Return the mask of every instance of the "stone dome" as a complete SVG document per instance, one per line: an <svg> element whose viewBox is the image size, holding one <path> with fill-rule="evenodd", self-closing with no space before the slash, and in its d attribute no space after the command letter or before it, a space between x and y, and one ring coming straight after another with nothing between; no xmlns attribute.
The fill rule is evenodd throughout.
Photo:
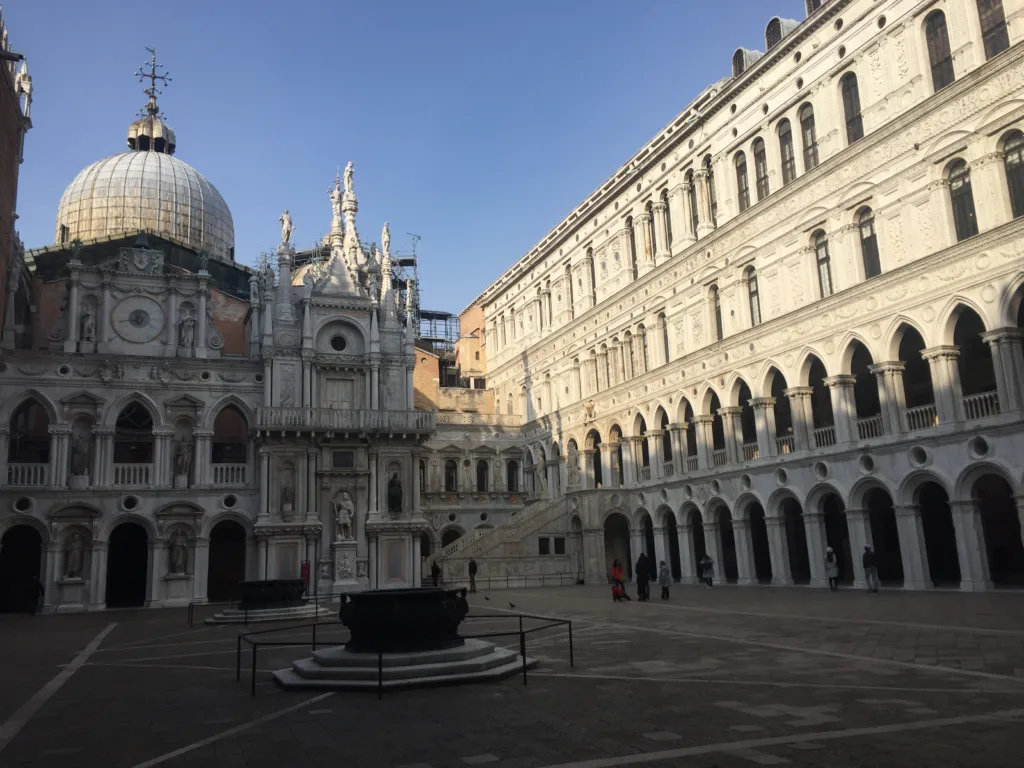
<svg viewBox="0 0 1024 768"><path fill-rule="evenodd" d="M233 260L234 233L232 216L225 201L213 185L192 167L165 152L140 150L117 154L92 164L79 173L64 192L59 203L56 230L56 242L61 245L76 239L87 240L130 232L143 231L169 236L197 250L206 249L214 259Z"/></svg>

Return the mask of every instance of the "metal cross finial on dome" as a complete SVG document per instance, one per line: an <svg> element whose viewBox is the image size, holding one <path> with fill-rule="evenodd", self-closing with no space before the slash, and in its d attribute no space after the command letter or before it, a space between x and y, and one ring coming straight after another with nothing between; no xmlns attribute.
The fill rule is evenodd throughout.
<svg viewBox="0 0 1024 768"><path fill-rule="evenodd" d="M166 86L172 80L167 72L160 72L165 68L157 62L155 48L145 47L151 55L151 61L141 66L135 74L141 84L146 79L150 80L150 87L143 90L150 98L145 110L149 115L159 115L159 109L156 102L156 97L164 92L156 87L158 81Z"/></svg>

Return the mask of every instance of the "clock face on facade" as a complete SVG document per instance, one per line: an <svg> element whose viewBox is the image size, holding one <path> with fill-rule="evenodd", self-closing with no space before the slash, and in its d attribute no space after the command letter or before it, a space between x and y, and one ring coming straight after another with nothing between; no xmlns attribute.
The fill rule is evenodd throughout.
<svg viewBox="0 0 1024 768"><path fill-rule="evenodd" d="M130 296L118 303L112 311L111 320L113 328L118 335L126 341L134 343L147 343L157 338L164 329L166 320L165 312L158 302L144 296Z"/></svg>

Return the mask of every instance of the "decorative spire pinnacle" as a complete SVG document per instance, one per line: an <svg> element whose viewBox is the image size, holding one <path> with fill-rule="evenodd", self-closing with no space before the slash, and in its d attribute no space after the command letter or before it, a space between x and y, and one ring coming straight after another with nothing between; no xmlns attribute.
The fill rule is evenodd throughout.
<svg viewBox="0 0 1024 768"><path fill-rule="evenodd" d="M156 87L158 81L165 86L171 81L169 73L165 72L163 66L157 63L155 48L145 47L151 55L151 60L147 64L143 64L135 74L140 83L148 79L151 85L143 91L149 98L145 113L152 116L158 115L160 111L157 102L157 96L164 92Z"/></svg>

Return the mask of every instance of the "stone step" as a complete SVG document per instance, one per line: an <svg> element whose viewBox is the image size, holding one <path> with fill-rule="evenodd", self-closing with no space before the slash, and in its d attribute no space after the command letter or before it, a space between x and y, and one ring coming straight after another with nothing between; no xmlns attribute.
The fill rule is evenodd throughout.
<svg viewBox="0 0 1024 768"><path fill-rule="evenodd" d="M470 673L483 672L512 662L517 658L517 654L506 649L492 648L485 653L470 659L446 662L420 663L402 666L387 666L384 671L385 682L389 679L400 679L433 678L455 673ZM292 669L301 677L308 679L359 680L377 680L377 666L343 667L323 667L316 663L314 659L308 658L293 662Z"/></svg>
<svg viewBox="0 0 1024 768"><path fill-rule="evenodd" d="M440 650L416 653L396 653L384 654L383 663L386 668L413 666L420 664L446 663L469 660L492 652L493 644L470 638L462 645ZM376 670L378 663L378 655L371 653L350 653L343 646L326 648L313 653L313 660L322 667L332 667L355 668L366 667Z"/></svg>
<svg viewBox="0 0 1024 768"><path fill-rule="evenodd" d="M238 609L230 609L205 619L205 624L250 624L268 622L318 618L322 619L335 618L336 611L322 605L318 607L314 604L284 608L264 609L245 611Z"/></svg>

